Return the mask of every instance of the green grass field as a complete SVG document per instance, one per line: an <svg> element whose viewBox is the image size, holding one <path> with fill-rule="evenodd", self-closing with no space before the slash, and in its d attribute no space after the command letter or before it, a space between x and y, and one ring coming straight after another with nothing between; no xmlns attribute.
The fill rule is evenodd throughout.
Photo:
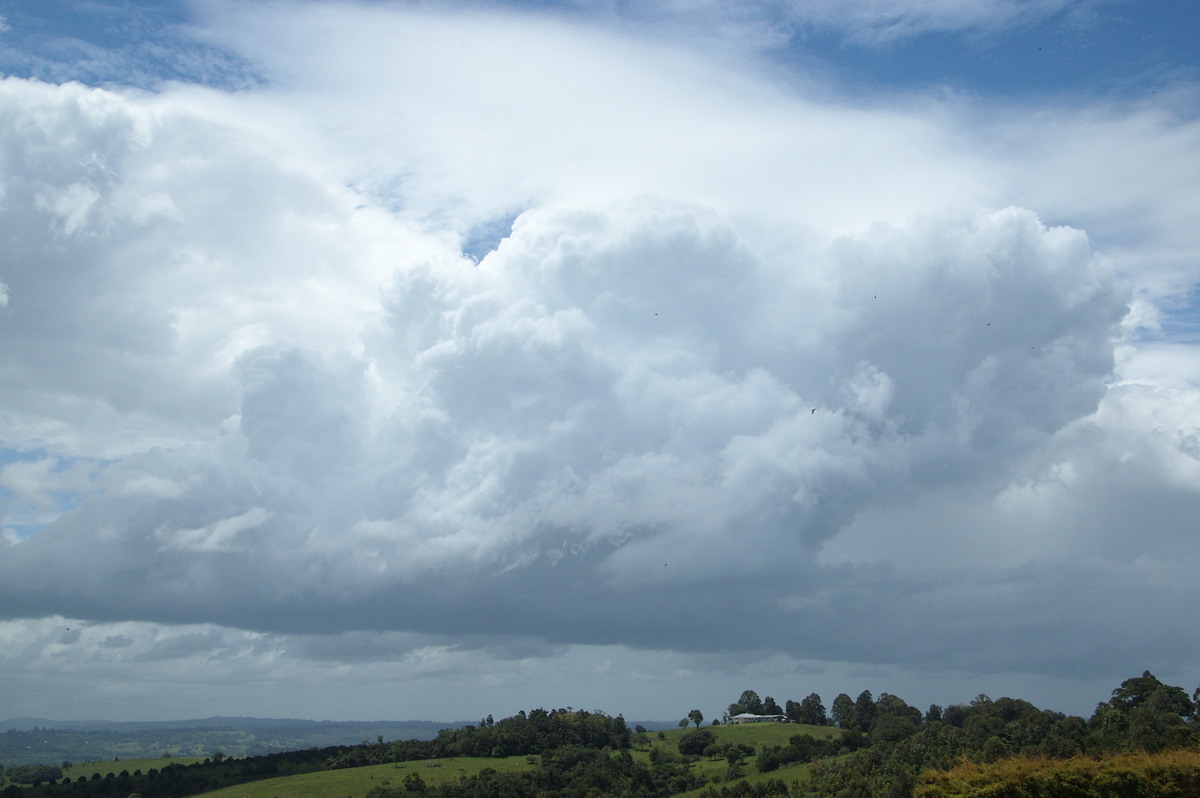
<svg viewBox="0 0 1200 798"><path fill-rule="evenodd" d="M486 767L502 772L530 768L526 756L503 758L459 757L350 768L262 780L206 793L202 798L347 798L359 798L376 786L399 787L406 775L415 771L429 785L457 780L461 777L475 775Z"/></svg>
<svg viewBox="0 0 1200 798"><path fill-rule="evenodd" d="M488 767L503 772L531 768L530 757L518 756L505 758L476 758L464 757L416 761L329 771L262 780L206 793L202 798L360 798L376 786L400 786L406 775L416 771L429 786L473 775ZM752 745L757 750L765 746L786 745L794 734L807 734L821 738L837 737L841 732L835 728L790 724L761 723L701 727L713 731L718 741ZM648 762L650 746L661 746L674 754L684 730L675 729L661 733L651 732L634 736L633 758ZM747 781L754 783L770 779L781 779L787 784L807 777L807 764L786 765L769 774L758 774L752 756L741 767ZM703 757L688 766L718 787L723 784L728 767L727 761ZM162 764L139 764L143 772L150 767L161 768ZM103 764L123 765L132 772L133 768L123 761ZM698 791L680 794L685 797L698 795ZM157 761L165 764L168 760L139 760L150 763Z"/></svg>

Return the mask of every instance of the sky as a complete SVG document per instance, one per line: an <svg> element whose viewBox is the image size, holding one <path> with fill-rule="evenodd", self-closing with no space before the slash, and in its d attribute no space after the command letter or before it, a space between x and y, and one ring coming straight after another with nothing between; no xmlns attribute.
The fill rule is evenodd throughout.
<svg viewBox="0 0 1200 798"><path fill-rule="evenodd" d="M1200 6L1187 0L671 0L417 1L391 0L0 0L0 718L160 720L215 716L467 720L542 706L596 709L634 719L715 718L746 689L784 700L891 692L920 708L1006 695L1085 717L1124 679L1146 670L1191 692L1199 683L1200 432Z"/></svg>

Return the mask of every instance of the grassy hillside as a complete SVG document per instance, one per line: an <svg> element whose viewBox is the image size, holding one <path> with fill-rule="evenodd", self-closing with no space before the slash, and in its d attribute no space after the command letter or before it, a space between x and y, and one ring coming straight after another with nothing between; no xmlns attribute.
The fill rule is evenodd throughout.
<svg viewBox="0 0 1200 798"><path fill-rule="evenodd" d="M753 746L756 756L747 758L740 768L742 776L726 782L729 771L728 761L702 757L689 767L699 773L714 787L733 786L740 782L756 784L771 780L780 780L786 784L807 779L809 765L805 763L789 764L769 773L759 773L757 769L757 755L764 747L786 746L793 736L805 734L821 739L833 739L841 735L841 730L828 726L816 726L786 723L755 723L701 727L713 731L718 743L729 743ZM663 739L655 731L635 736L635 746L664 745L674 752L685 730L677 729L663 733ZM680 798L698 798L708 787L677 794ZM649 750L634 751L635 757L649 758Z"/></svg>
<svg viewBox="0 0 1200 798"><path fill-rule="evenodd" d="M502 772L532 769L538 757L515 756L506 758L456 757L334 770L259 781L206 793L203 798L348 798L361 798L373 787L399 787L406 775L416 772L430 786L475 775L487 767ZM732 726L702 727L713 731L718 741L749 745L758 750L765 746L786 745L791 737L798 734L809 734L821 738L834 738L841 732L831 727L806 726L794 724L761 723ZM680 729L635 735L632 755L636 760L649 761L651 749L655 747L676 756L678 741L686 732ZM787 783L806 777L808 765L787 765L770 774L757 774L755 757L749 757L741 767L742 779L753 783L770 779L780 779ZM688 766L715 786L722 786L729 767L725 760L702 757ZM699 795L699 790L684 795Z"/></svg>
<svg viewBox="0 0 1200 798"><path fill-rule="evenodd" d="M771 773L761 774L754 771L753 767L744 768L747 775L731 781L725 781L721 776L724 770L714 773L707 787L676 794L673 798L699 798L711 788L719 790L723 787L734 787L739 783L757 784L768 781L779 780L790 786L793 782L807 780L809 764L792 764L781 768Z"/></svg>
<svg viewBox="0 0 1200 798"><path fill-rule="evenodd" d="M530 768L527 756L502 758L457 757L444 759L416 761L319 772L288 777L268 779L206 793L203 798L345 798L349 796L359 798L375 786L398 786L409 773L417 772L425 783L434 785L477 774L485 768L491 768L500 772Z"/></svg>

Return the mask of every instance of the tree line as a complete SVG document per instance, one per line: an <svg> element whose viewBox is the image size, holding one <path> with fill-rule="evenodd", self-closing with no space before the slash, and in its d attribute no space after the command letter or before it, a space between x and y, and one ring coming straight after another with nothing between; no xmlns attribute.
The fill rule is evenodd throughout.
<svg viewBox="0 0 1200 798"><path fill-rule="evenodd" d="M566 709L547 710L539 708L496 721L489 715L476 725L441 730L433 740L378 741L347 748L326 760L329 768L354 767L422 759L461 756L502 758L510 756L539 754L547 750L565 746L621 750L630 748L631 733L621 715L613 717L600 712Z"/></svg>
<svg viewBox="0 0 1200 798"><path fill-rule="evenodd" d="M760 699L755 691L747 690L727 708L726 719L745 712L758 715L783 715L790 721L815 725L832 725L842 731L836 739L821 739L805 734L791 736L788 746L766 746L757 753L756 769L765 774L794 762L814 762L807 782L780 793L778 784L766 781L755 787L734 785L706 790L710 798L747 795L837 796L841 798L909 798L924 776L928 783L921 795L934 796L951 784L961 790L965 778L958 775L939 781L934 774L969 765L986 766L1018 757L1035 761L1064 761L1084 755L1093 759L1135 754L1149 754L1200 746L1200 687L1190 697L1183 688L1165 684L1146 670L1141 676L1127 679L1086 719L1036 707L1028 701L1004 697L995 700L981 694L968 704L932 705L924 712L888 692L875 697L866 689L853 698L843 692L834 699L828 714L819 695L814 692L800 702L787 701L782 709L771 696ZM702 750L709 755L721 755L720 748L699 729L686 735L688 750ZM1167 781L1189 784L1200 779L1200 771L1184 773L1173 770L1178 760L1171 760L1171 774ZM1053 781L1052 769L1042 765L1038 777ZM1147 775L1129 775L1130 783L1143 783ZM1004 796L991 780L988 795ZM1190 768L1200 767L1200 757L1192 757Z"/></svg>
<svg viewBox="0 0 1200 798"><path fill-rule="evenodd" d="M954 771L967 765L982 769L1021 758L1053 763L1077 763L1081 756L1114 761L1137 752L1155 756L1200 746L1200 688L1191 695L1146 673L1122 682L1088 719L1042 709L1022 699L978 697L966 704L931 705L924 713L891 693L836 697L828 714L815 692L802 702L786 702L782 714L769 711L779 704L746 690L729 709L785 716L832 727L818 737L808 733L793 734L786 745L750 745L720 740L711 728L699 728L703 716L689 714L684 723L697 726L679 737L675 752L660 744L652 746L645 762L629 753L633 738L622 717L570 709L537 709L497 721L488 716L475 725L443 730L432 740L377 741L241 758L215 754L201 763L90 777L37 779L32 770L9 773L41 783L0 788L0 798L41 798L45 796L186 796L264 778L339 768L461 756L494 758L527 755L529 768L503 772L491 768L451 783L428 785L414 772L398 787L379 787L368 798L426 795L430 798L515 798L519 796L620 796L624 798L659 798L704 787L705 798L836 796L840 798L909 798L919 786L921 797L1010 794L995 786L999 771ZM1137 774L1092 773L1077 765L1029 766L1030 779L1093 779L1075 794L1043 790L1039 795L1119 795L1094 785L1160 778L1163 784L1200 784L1200 756L1142 760ZM787 784L777 778L750 784L739 778L750 766L767 775L794 762L811 762L808 779ZM707 783L688 766L700 756L727 760L728 769L719 786ZM989 792L970 792L989 778Z"/></svg>
<svg viewBox="0 0 1200 798"><path fill-rule="evenodd" d="M801 794L850 798L909 798L925 773L951 770L965 761L985 765L1016 757L1062 762L1082 755L1097 759L1130 752L1154 753L1200 744L1200 687L1190 697L1182 688L1164 684L1149 672L1122 682L1106 701L1100 703L1089 719L1041 709L1025 700L979 695L967 705L932 706L923 714L888 693L872 700L868 692L844 707L837 720L851 734L862 735L868 744L845 758L815 762Z"/></svg>

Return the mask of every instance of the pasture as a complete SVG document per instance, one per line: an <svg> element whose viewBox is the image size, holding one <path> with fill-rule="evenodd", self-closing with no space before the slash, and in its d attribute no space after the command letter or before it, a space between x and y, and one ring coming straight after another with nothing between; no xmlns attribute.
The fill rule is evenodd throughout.
<svg viewBox="0 0 1200 798"><path fill-rule="evenodd" d="M251 782L206 793L202 798L348 798L360 798L373 787L399 787L407 774L416 772L429 786L477 774L487 767L501 772L524 769L531 766L526 755L505 758L454 757L442 759L422 760L318 772Z"/></svg>
<svg viewBox="0 0 1200 798"><path fill-rule="evenodd" d="M374 787L400 787L406 775L416 772L430 786L475 775L487 767L501 772L528 769L537 761L537 757L515 756L504 758L460 757L424 760L335 770L255 781L206 793L202 798L361 798ZM739 725L701 726L713 732L718 742L752 745L758 752L764 746L787 745L791 737L798 734L808 734L820 738L837 737L841 732L835 728L792 724L759 723ZM655 745L675 754L679 739L687 732L681 728L667 731L634 735L634 747L630 752L637 761L648 761L650 748ZM777 778L788 784L807 775L807 764L786 765L771 773L758 774L755 767L755 757L748 757L740 768L750 784ZM729 769L726 760L701 757L688 767L714 785L719 787ZM680 795L691 796L698 794L698 790Z"/></svg>

